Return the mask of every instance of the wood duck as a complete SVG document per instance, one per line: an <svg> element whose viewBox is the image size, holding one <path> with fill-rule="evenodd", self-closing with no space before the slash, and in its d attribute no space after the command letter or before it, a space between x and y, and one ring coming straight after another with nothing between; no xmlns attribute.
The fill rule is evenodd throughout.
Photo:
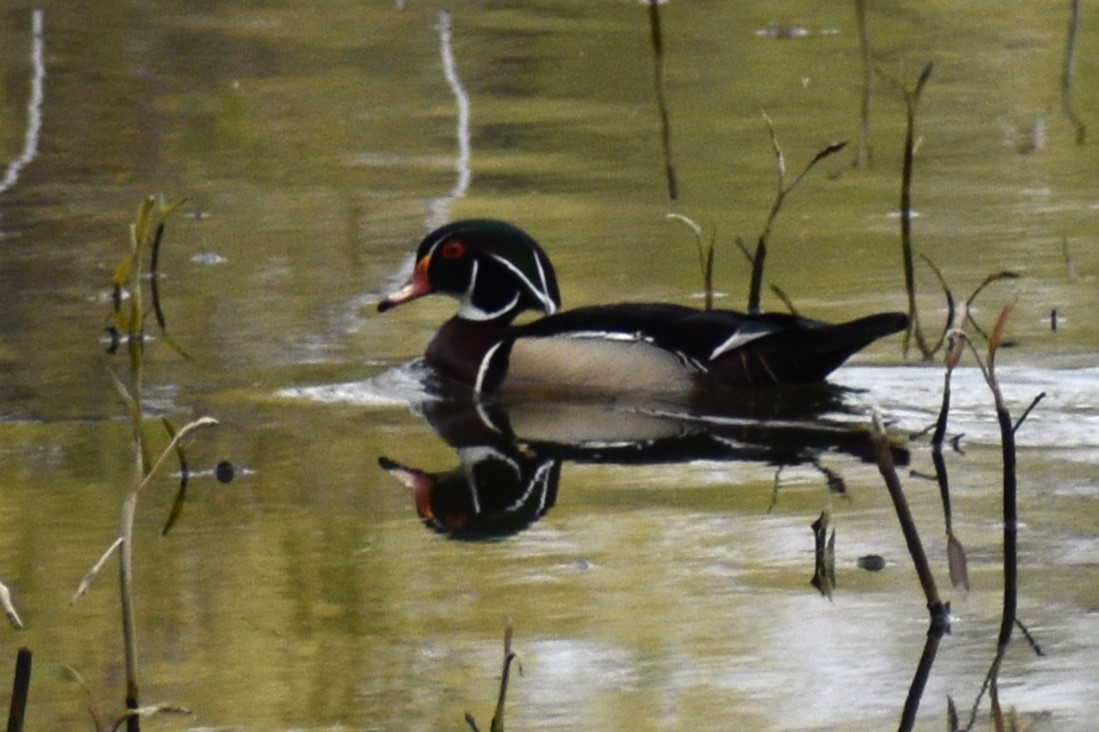
<svg viewBox="0 0 1099 732"><path fill-rule="evenodd" d="M440 328L426 349L425 360L439 375L472 388L480 396L551 392L567 395L679 392L779 384L820 382L852 355L875 340L908 327L905 313L879 313L836 325L787 314L744 314L728 310L704 310L668 303L623 303L583 307L562 312L556 276L547 255L532 237L514 225L499 220L477 219L453 222L430 233L419 245L413 273L405 286L378 303L379 313L437 291L459 300L458 312ZM514 323L524 311L539 311L545 316L528 323Z"/></svg>

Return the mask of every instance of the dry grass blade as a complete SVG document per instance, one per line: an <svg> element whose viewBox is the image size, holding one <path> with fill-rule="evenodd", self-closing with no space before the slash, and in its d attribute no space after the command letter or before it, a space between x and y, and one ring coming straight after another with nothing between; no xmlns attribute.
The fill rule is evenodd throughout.
<svg viewBox="0 0 1099 732"><path fill-rule="evenodd" d="M125 723L134 718L168 715L181 716L193 716L193 712L183 707L172 705L148 705L133 709L129 709L117 718L112 728L113 730L117 730Z"/></svg>
<svg viewBox="0 0 1099 732"><path fill-rule="evenodd" d="M118 537L114 541L85 575L82 579L78 587L70 601L70 605L74 603L87 592L90 586L114 552L118 550L123 541L122 537Z"/></svg>
<svg viewBox="0 0 1099 732"><path fill-rule="evenodd" d="M694 235L698 254L700 271L703 278L704 294L704 310L711 310L713 306L713 267L716 231L712 237L708 248L703 245L703 230L699 225L687 216L677 213L667 213L665 219L678 221L689 227Z"/></svg>
<svg viewBox="0 0 1099 732"><path fill-rule="evenodd" d="M995 359L995 355L1003 339L1007 321L1013 309L1016 299L1013 299L1001 309L989 338L988 351L989 366L992 368Z"/></svg>
<svg viewBox="0 0 1099 732"><path fill-rule="evenodd" d="M204 416L189 423L176 433L169 444L161 454L154 465L149 470L142 482L136 488L134 492L139 493L147 486L162 467L167 458L176 451L177 447L191 437L197 431L219 425L218 421L212 417Z"/></svg>
<svg viewBox="0 0 1099 732"><path fill-rule="evenodd" d="M4 583L0 581L0 603L12 626L17 629L23 629L23 624L14 606L13 596L9 587Z"/></svg>
<svg viewBox="0 0 1099 732"><path fill-rule="evenodd" d="M964 594L968 594L970 587L968 577L966 552L964 546L951 532L948 536L947 548L949 572L952 584L956 588L962 590Z"/></svg>
<svg viewBox="0 0 1099 732"><path fill-rule="evenodd" d="M812 586L831 601L835 587L835 557L834 553L836 533L833 528L829 537L829 528L831 513L829 508L825 508L811 526L814 536L814 575L811 581Z"/></svg>

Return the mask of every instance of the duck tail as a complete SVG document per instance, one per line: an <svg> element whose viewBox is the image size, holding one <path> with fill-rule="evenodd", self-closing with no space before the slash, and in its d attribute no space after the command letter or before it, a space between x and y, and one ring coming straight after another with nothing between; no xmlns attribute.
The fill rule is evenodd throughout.
<svg viewBox="0 0 1099 732"><path fill-rule="evenodd" d="M780 331L751 342L713 363L718 379L729 384L806 383L821 382L854 354L878 339L907 329L909 321L905 313L892 312L870 315L843 323L833 324L809 321L803 327Z"/></svg>

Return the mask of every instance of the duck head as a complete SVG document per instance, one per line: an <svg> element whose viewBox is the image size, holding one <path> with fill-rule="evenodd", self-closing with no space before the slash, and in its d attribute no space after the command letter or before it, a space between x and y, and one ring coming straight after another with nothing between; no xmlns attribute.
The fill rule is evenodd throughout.
<svg viewBox="0 0 1099 732"><path fill-rule="evenodd" d="M412 276L403 287L380 302L377 311L384 312L396 306L436 292L449 295L459 301L458 317L470 321L510 323L520 312L537 309L548 315L558 312L561 303L556 277L548 258L535 240L519 228L505 222L487 219L455 221L432 232L419 244Z"/></svg>

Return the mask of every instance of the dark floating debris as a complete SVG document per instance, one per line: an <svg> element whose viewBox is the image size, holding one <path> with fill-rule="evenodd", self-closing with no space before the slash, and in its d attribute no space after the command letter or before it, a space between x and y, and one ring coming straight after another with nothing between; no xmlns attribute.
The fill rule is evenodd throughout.
<svg viewBox="0 0 1099 732"><path fill-rule="evenodd" d="M235 478L235 467L229 460L223 460L216 465L215 472L216 479L222 483L229 483Z"/></svg>
<svg viewBox="0 0 1099 732"><path fill-rule="evenodd" d="M857 562L857 566L862 569L873 572L879 571L885 568L886 564L886 560L881 555L865 555L858 558Z"/></svg>

